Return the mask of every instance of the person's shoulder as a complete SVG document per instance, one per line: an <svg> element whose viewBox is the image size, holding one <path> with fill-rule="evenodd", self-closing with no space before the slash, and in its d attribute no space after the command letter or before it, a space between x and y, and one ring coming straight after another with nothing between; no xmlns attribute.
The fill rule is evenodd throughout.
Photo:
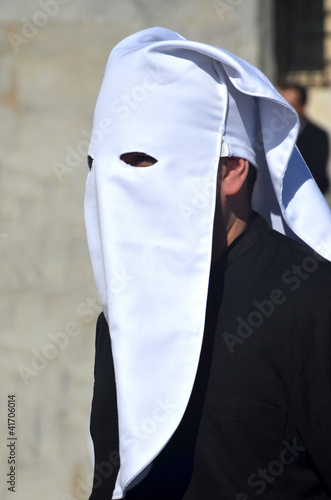
<svg viewBox="0 0 331 500"><path fill-rule="evenodd" d="M331 313L331 262L325 259L310 248L301 244L282 234L276 231L272 230L270 234L270 243L274 250L273 273L277 276L277 280L287 299L288 307L298 315L302 315L309 321L318 321L319 318Z"/></svg>
<svg viewBox="0 0 331 500"><path fill-rule="evenodd" d="M316 134L321 136L328 137L328 134L326 130L320 125L319 125L310 119L307 118L305 119L306 123L305 127L303 131L304 133L304 131Z"/></svg>
<svg viewBox="0 0 331 500"><path fill-rule="evenodd" d="M325 259L316 252L302 242L292 238L276 230L271 228L270 231L270 236L274 241L278 245L283 248L288 253L294 255L296 254L303 257L311 256L331 267L331 262Z"/></svg>
<svg viewBox="0 0 331 500"><path fill-rule="evenodd" d="M315 278L326 284L328 283L331 295L331 262L320 255L309 247L273 229L270 232L271 243L277 250L279 257L289 269L298 266L302 267L302 273L307 273L315 276Z"/></svg>

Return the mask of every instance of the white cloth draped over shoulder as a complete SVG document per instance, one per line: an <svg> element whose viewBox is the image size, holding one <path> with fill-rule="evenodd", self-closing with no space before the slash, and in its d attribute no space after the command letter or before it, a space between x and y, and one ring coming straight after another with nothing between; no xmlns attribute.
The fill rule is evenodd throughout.
<svg viewBox="0 0 331 500"><path fill-rule="evenodd" d="M86 183L85 214L88 242L95 279L110 330L117 388L121 465L113 498L122 498L126 489L141 477L175 431L187 406L197 369L203 336L211 255L217 171L220 156L239 156L249 159L259 170L252 206L277 230L303 241L324 257L331 260L331 220L330 211L295 145L299 127L298 116L258 69L226 51L201 43L189 41L166 28L151 28L125 38L111 52L96 106L89 154L94 161ZM120 159L121 154L130 152L147 153L158 161L152 166L143 168L131 166Z"/></svg>

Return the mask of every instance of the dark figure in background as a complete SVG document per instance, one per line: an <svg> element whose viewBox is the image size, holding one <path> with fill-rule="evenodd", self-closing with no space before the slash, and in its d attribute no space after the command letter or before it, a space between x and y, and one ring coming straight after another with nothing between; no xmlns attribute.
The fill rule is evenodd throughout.
<svg viewBox="0 0 331 500"><path fill-rule="evenodd" d="M281 94L292 106L297 112L299 116L301 125L297 143L299 149L313 176L318 186L324 195L329 189L329 181L327 173L327 165L329 153L329 144L328 135L326 131L308 119L305 114L305 110L307 102L307 92L305 88L299 85L294 85L282 89Z"/></svg>

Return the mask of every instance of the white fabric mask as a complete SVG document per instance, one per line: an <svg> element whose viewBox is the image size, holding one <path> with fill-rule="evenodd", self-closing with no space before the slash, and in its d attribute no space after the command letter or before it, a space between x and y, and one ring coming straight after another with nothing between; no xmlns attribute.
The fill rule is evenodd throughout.
<svg viewBox="0 0 331 500"><path fill-rule="evenodd" d="M121 466L113 498L122 498L127 487L152 461L172 436L186 409L196 374L203 337L211 255L217 172L220 153L247 158L259 168L254 205L276 229L287 233L288 228L320 254L331 259L330 239L331 219L329 210L297 150L292 154L299 127L297 115L256 68L223 50L187 40L172 31L162 28L152 28L128 37L115 47L110 56L96 107L89 154L94 160L86 185L85 212L87 235L95 279L110 330L117 388ZM132 152L146 153L158 161L148 167L134 167L121 160L121 155ZM307 198L310 207L300 206Z"/></svg>

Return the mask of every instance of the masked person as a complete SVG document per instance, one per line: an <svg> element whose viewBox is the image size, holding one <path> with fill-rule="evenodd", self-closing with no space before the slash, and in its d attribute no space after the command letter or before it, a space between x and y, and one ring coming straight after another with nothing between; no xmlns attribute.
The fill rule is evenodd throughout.
<svg viewBox="0 0 331 500"><path fill-rule="evenodd" d="M283 500L331 498L331 337L330 333L331 285L331 213L296 147L299 124L298 115L257 68L223 50L187 39L165 28L152 28L125 38L111 52L97 103L89 153L89 171L86 188L85 211L88 242L95 278L103 309L97 324L94 394L92 403L91 430L95 454L95 479L91 500L126 499L183 500L278 498Z"/></svg>

